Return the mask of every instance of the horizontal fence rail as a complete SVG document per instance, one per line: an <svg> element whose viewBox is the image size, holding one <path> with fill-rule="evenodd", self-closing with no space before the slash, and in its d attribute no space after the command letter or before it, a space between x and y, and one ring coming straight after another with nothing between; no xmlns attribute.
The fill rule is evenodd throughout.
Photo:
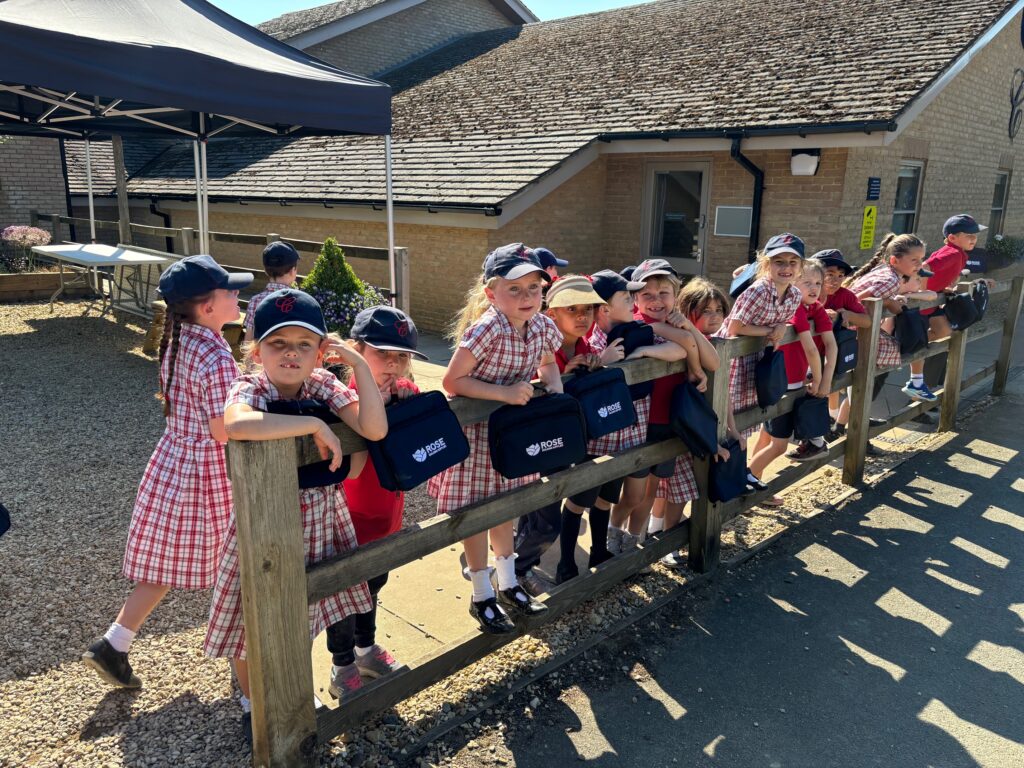
<svg viewBox="0 0 1024 768"><path fill-rule="evenodd" d="M515 636L494 636L473 632L363 689L338 709L313 710L306 604L433 553L533 509L687 452L679 438L642 445L612 456L597 457L533 483L475 503L306 568L303 564L296 467L321 460L311 439L229 443L228 459L234 490L253 696L254 760L257 765L294 765L307 759L317 738L327 740L366 717L411 695L607 589L671 551L688 545L690 565L697 572L710 572L717 566L722 525L758 502L801 479L825 463L844 457L843 482L854 486L862 482L867 439L936 406L943 412L940 429L950 429L961 391L994 374L993 392L1004 388L1024 290L1024 276L995 286L988 314L980 323L902 359L902 363L948 353L947 375L937 403L916 403L898 412L882 426L872 427L868 420L874 376L892 369L877 369L876 360L883 302L872 298L864 302L873 325L858 334L858 364L852 372L834 378L833 392L852 387L851 416L846 436L830 444L826 455L785 469L762 490L718 505L707 499L708 461L693 462L701 497L691 503L689 520L651 537L631 553L617 557L555 589L546 597L549 613L521 623ZM717 371L709 372L706 396L717 412L723 437L726 423L729 360L762 350L765 338L714 339L721 360ZM968 341L1003 331L1000 357L974 375L963 379L964 350ZM685 371L685 364L646 359L619 363L629 384ZM735 414L736 427L741 430L790 411L802 391L790 392L769 408L753 407ZM501 403L456 397L450 405L462 425L485 421ZM331 426L347 453L365 449L365 441L342 424ZM789 327L782 343L796 341L796 333ZM911 301L923 309L943 302Z"/></svg>

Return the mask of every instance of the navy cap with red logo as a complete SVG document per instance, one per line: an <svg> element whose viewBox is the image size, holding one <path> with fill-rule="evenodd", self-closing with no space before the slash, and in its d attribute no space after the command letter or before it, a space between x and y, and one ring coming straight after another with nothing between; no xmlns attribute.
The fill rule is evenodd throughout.
<svg viewBox="0 0 1024 768"><path fill-rule="evenodd" d="M262 253L262 260L264 267L273 269L290 268L295 266L298 262L300 257L298 252L292 244L281 241L274 241L266 246Z"/></svg>
<svg viewBox="0 0 1024 768"><path fill-rule="evenodd" d="M322 337L326 337L328 331L321 307L317 301L307 293L293 289L282 289L269 294L261 301L254 314L254 339L261 341L274 332L282 328L292 326L304 328Z"/></svg>
<svg viewBox="0 0 1024 768"><path fill-rule="evenodd" d="M943 230L944 236L963 233L970 234L976 234L989 228L987 226L979 225L974 218L967 214L959 214L951 217L944 223Z"/></svg>
<svg viewBox="0 0 1024 768"><path fill-rule="evenodd" d="M801 259L805 258L805 245L801 238L790 233L785 233L771 237L765 245L765 255L770 258L776 255L784 253L789 253L797 256Z"/></svg>
<svg viewBox="0 0 1024 768"><path fill-rule="evenodd" d="M815 253L811 258L820 261L825 268L832 267L837 267L846 275L852 274L855 270L851 265L846 262L841 251L837 249L827 249Z"/></svg>
<svg viewBox="0 0 1024 768"><path fill-rule="evenodd" d="M569 261L557 257L551 250L541 247L533 249L541 264L545 268L556 267L563 268L569 266Z"/></svg>
<svg viewBox="0 0 1024 768"><path fill-rule="evenodd" d="M254 278L253 273L229 273L209 255L197 255L183 258L170 265L160 276L158 286L162 299L169 304L173 304L203 295L217 289L239 290L251 284Z"/></svg>
<svg viewBox="0 0 1024 768"><path fill-rule="evenodd" d="M498 248L488 254L483 263L483 278L484 282L494 277L498 277L510 280L514 280L534 272L540 272L543 279L549 282L551 278L544 269L535 251L521 243L512 243Z"/></svg>
<svg viewBox="0 0 1024 768"><path fill-rule="evenodd" d="M625 291L632 293L643 289L645 283L628 280L620 274L608 269L604 269L591 275L591 279L594 289L601 298L607 302L618 292Z"/></svg>
<svg viewBox="0 0 1024 768"><path fill-rule="evenodd" d="M652 277L659 276L667 276L678 280L678 273L665 259L648 259L641 262L634 270L630 279L635 282L643 282Z"/></svg>
<svg viewBox="0 0 1024 768"><path fill-rule="evenodd" d="M350 337L380 350L406 352L423 360L429 359L426 355L418 351L418 333L414 322L402 311L393 307L383 305L362 310L356 317L350 332Z"/></svg>

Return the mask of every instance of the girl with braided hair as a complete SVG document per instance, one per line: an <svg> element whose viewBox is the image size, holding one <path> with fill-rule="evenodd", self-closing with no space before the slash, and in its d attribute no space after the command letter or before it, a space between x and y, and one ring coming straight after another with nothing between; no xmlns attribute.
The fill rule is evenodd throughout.
<svg viewBox="0 0 1024 768"><path fill-rule="evenodd" d="M126 544L122 573L136 584L107 633L93 643L81 658L106 681L120 687L137 688L142 685L128 661L128 650L141 625L170 589L209 589L214 585L219 555L231 515L231 495L223 446L228 440L224 425L224 413L230 387L239 374L229 346L220 334L224 324L239 318L238 291L253 282L253 274L229 274L207 254L182 259L164 271L158 287L168 306L165 330L160 349L160 393L167 425L149 461L140 484Z"/></svg>

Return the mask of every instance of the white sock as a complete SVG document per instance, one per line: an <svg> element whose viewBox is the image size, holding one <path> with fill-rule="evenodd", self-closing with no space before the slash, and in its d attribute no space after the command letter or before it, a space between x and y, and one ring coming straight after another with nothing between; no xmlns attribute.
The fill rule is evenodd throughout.
<svg viewBox="0 0 1024 768"><path fill-rule="evenodd" d="M472 601L479 602L496 597L489 577L490 573L490 568L485 568L477 571L470 571L470 579L473 586L473 592Z"/></svg>
<svg viewBox="0 0 1024 768"><path fill-rule="evenodd" d="M373 646L363 648L363 647L356 646L354 650L357 657L361 657L369 655L373 649Z"/></svg>
<svg viewBox="0 0 1024 768"><path fill-rule="evenodd" d="M127 653L137 633L115 622L113 622L104 637L117 652Z"/></svg>
<svg viewBox="0 0 1024 768"><path fill-rule="evenodd" d="M822 447L826 444L824 438L819 436L820 437L811 438L810 441L815 447Z"/></svg>
<svg viewBox="0 0 1024 768"><path fill-rule="evenodd" d="M249 698L241 694L240 699L240 703L243 713L247 713L251 712L251 703Z"/></svg>
<svg viewBox="0 0 1024 768"><path fill-rule="evenodd" d="M496 557L496 571L499 590L504 590L512 588L518 585L518 581L514 567L516 556L517 555L513 554L507 557Z"/></svg>
<svg viewBox="0 0 1024 768"><path fill-rule="evenodd" d="M652 515L648 522L647 531L650 534L660 532L664 530L664 518L655 517Z"/></svg>
<svg viewBox="0 0 1024 768"><path fill-rule="evenodd" d="M911 373L911 382L914 387L920 388L924 382L924 378L923 374L915 374Z"/></svg>

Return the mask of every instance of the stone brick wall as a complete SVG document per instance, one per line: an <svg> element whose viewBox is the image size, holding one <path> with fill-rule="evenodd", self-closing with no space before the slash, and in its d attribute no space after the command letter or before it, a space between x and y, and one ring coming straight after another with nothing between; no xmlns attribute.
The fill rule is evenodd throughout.
<svg viewBox="0 0 1024 768"><path fill-rule="evenodd" d="M464 35L509 26L513 23L487 0L429 0L413 7L308 48L307 52L344 70L373 76L407 62Z"/></svg>
<svg viewBox="0 0 1024 768"><path fill-rule="evenodd" d="M60 155L59 141L55 139L30 137L9 137L0 146L0 228L13 224L29 224L29 210L34 209L44 212L66 213L66 201Z"/></svg>

